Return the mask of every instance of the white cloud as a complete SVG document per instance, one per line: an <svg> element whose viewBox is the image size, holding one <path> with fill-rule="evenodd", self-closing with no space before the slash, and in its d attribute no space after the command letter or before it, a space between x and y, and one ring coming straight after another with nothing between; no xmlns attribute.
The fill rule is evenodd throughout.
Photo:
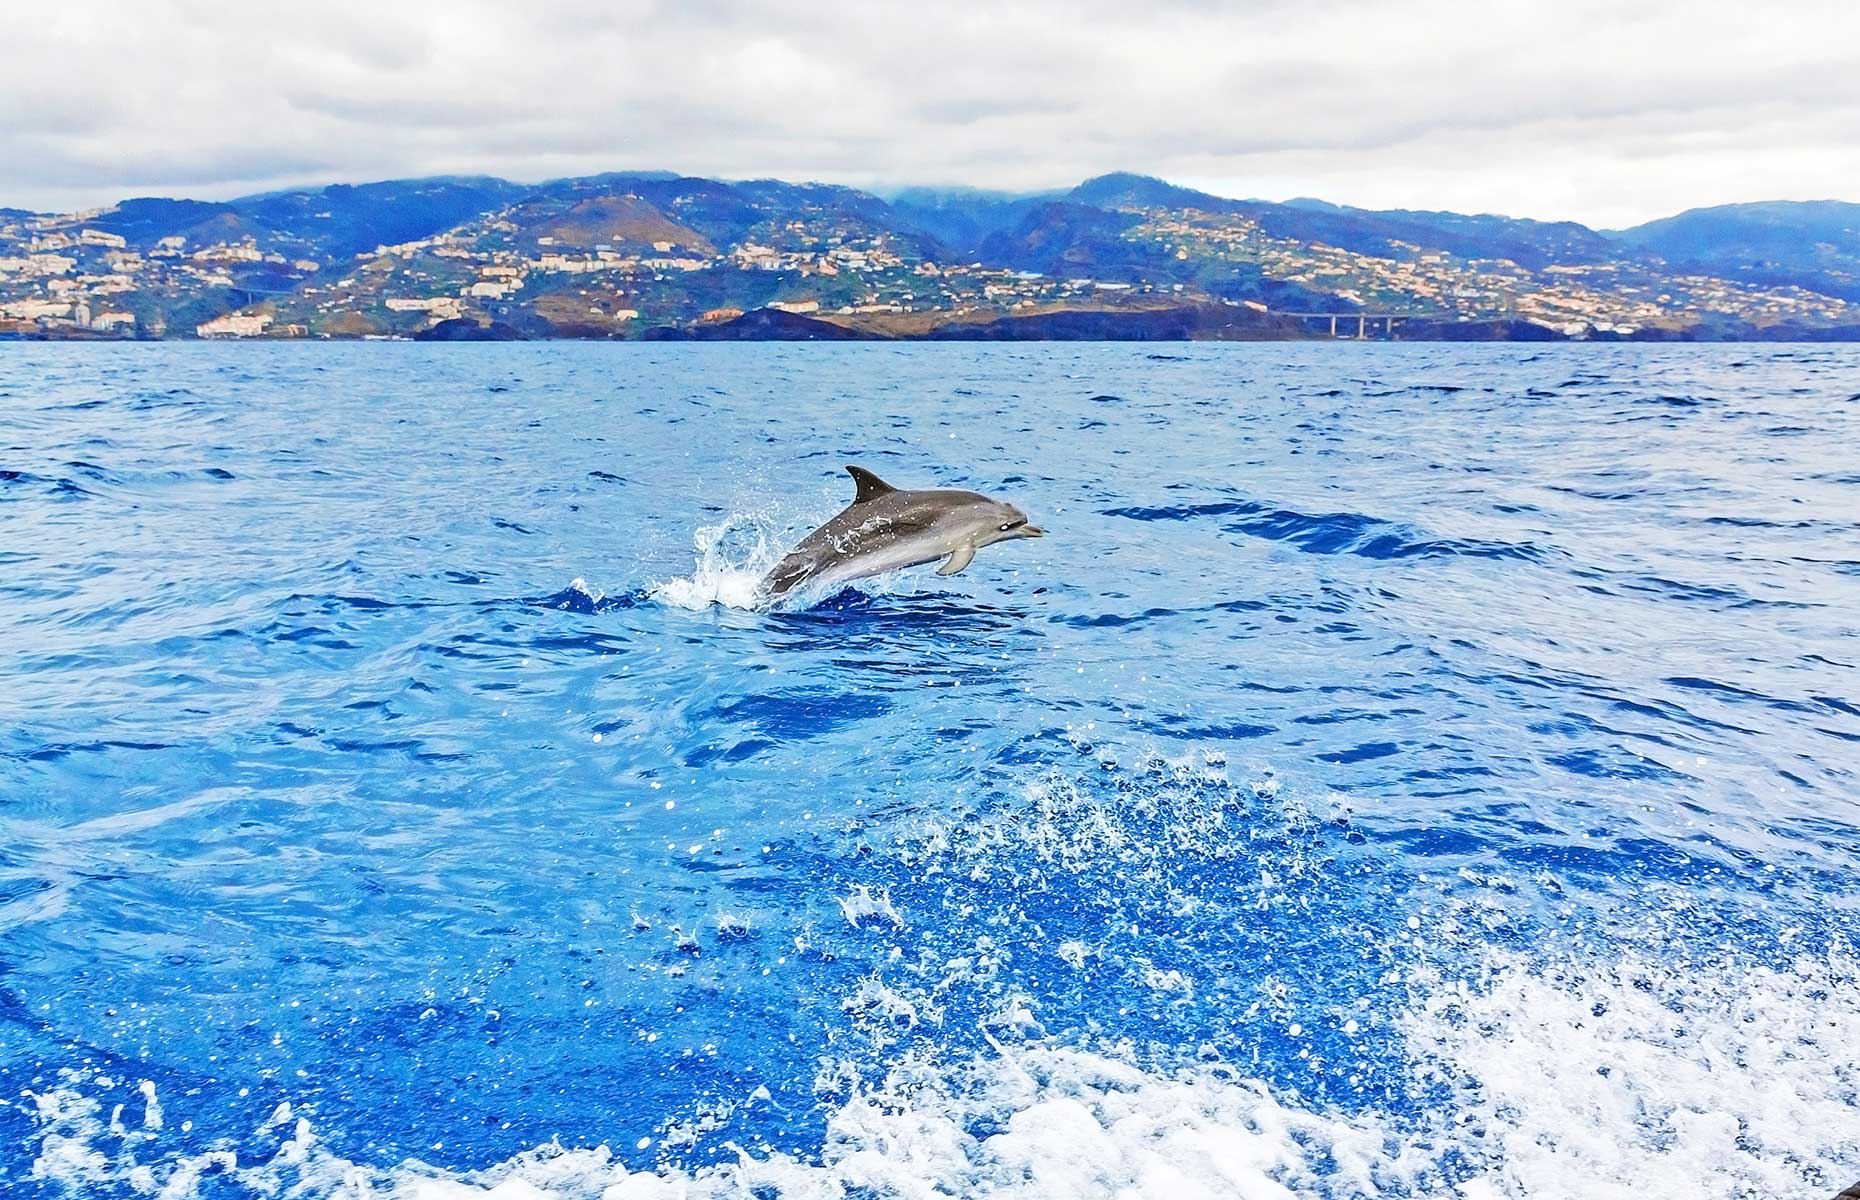
<svg viewBox="0 0 1860 1200"><path fill-rule="evenodd" d="M1012 188L1061 186L1110 169L1135 169L1237 196L1307 195L1372 206L1438 207L1623 224L1698 204L1776 197L1860 197L1859 6L1840 0L1753 5L1716 0L1628 5L1587 0L1338 0L1128 3L1009 0L991 5L545 0L520 5L480 0L329 0L312 6L228 5L216 0L105 0L85 6L9 7L0 31L0 203L66 208L145 193L222 197L287 184L460 172L521 178L651 167L730 177L775 176L881 186L937 181Z"/></svg>

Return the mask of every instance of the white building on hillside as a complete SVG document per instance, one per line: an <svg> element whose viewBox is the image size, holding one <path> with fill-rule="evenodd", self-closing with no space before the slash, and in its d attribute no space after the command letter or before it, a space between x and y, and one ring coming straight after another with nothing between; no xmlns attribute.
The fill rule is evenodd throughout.
<svg viewBox="0 0 1860 1200"><path fill-rule="evenodd" d="M273 319L269 314L254 314L232 313L207 321L196 326L196 336L203 338L235 338L259 336L266 332Z"/></svg>

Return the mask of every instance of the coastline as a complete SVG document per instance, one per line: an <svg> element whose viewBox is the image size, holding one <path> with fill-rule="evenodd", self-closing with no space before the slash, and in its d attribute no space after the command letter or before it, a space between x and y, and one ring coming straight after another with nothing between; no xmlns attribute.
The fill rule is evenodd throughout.
<svg viewBox="0 0 1860 1200"><path fill-rule="evenodd" d="M24 332L0 331L0 341L135 342L239 341L246 342L338 341L500 342L507 341L718 342L860 341L865 342L1292 342L1460 343L1464 342L1720 344L1860 343L1860 325L1816 328L1798 326L1645 328L1626 333L1591 328L1577 335L1524 319L1471 320L1407 317L1385 324L1381 317L1360 331L1355 315L1341 312L1329 326L1315 314L1282 314L1206 304L1148 308L1057 308L1030 315L984 314L984 319L964 319L941 313L865 316L856 320L759 309L722 321L656 325L622 333L590 326L456 318L412 334L267 332L240 337L152 336L145 331L121 333L57 326Z"/></svg>

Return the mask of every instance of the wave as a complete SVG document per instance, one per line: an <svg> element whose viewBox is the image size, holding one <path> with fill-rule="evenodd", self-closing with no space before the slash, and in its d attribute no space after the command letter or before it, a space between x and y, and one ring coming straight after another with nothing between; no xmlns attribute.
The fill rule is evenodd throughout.
<svg viewBox="0 0 1860 1200"><path fill-rule="evenodd" d="M11 498L11 494L17 494L28 489L41 489L50 496L60 500L87 499L96 494L71 478L46 476L16 469L0 469L0 497Z"/></svg>
<svg viewBox="0 0 1860 1200"><path fill-rule="evenodd" d="M1546 551L1533 543L1469 538L1440 538L1416 527L1353 512L1306 513L1247 499L1171 506L1104 509L1103 515L1148 522L1175 521L1224 516L1240 518L1221 526L1227 532L1290 543L1304 552L1323 555L1346 554L1382 560L1418 557L1468 557L1541 560Z"/></svg>
<svg viewBox="0 0 1860 1200"><path fill-rule="evenodd" d="M630 592L610 596L600 589L591 586L582 577L577 577L565 588L548 596L536 598L531 603L552 609L589 615L635 607L640 601L642 593Z"/></svg>
<svg viewBox="0 0 1860 1200"><path fill-rule="evenodd" d="M1647 1199L1829 1194L1860 1177L1860 1146L1850 1137L1860 1072L1860 981L1851 949L1841 943L1781 966L1685 968L1631 956L1544 962L1497 954L1462 978L1439 970L1402 981L1416 998L1389 1022L1341 1004L1323 1019L1349 1040L1394 1040L1431 1099L1410 1112L1307 1102L1290 1090L1275 1090L1212 1051L1176 1071L1138 1068L1123 1048L1090 1049L1049 1043L1030 1016L987 1038L989 1051L954 1062L907 1050L872 1084L854 1083L827 1115L823 1145L814 1155L729 1145L727 1161L686 1169L674 1160L695 1134L675 1122L621 1151L548 1143L481 1170L451 1171L415 1159L375 1166L345 1157L319 1139L311 1112L283 1103L245 1140L187 1148L187 1097L162 1102L151 1083L75 1068L24 1099L33 1127L33 1178L79 1197L158 1194L170 1200L283 1195L319 1200L520 1200L979 1195L1026 1197L1153 1195L1253 1198L1458 1195L1473 1200L1537 1200L1574 1195ZM898 1025L941 1017L867 979L854 986L847 1001ZM760 1089L720 1103L733 1109L770 1102ZM649 1150L657 1166L628 1168Z"/></svg>

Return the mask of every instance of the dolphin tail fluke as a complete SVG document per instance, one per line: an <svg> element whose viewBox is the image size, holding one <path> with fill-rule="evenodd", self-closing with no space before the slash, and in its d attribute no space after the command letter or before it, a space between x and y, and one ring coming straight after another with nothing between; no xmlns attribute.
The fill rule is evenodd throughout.
<svg viewBox="0 0 1860 1200"><path fill-rule="evenodd" d="M972 545L963 545L954 550L945 563L937 569L938 576L952 576L959 573L968 567L973 560L976 548Z"/></svg>
<svg viewBox="0 0 1860 1200"><path fill-rule="evenodd" d="M854 479L856 486L855 504L869 501L897 490L870 471L858 466L847 465L845 469Z"/></svg>

